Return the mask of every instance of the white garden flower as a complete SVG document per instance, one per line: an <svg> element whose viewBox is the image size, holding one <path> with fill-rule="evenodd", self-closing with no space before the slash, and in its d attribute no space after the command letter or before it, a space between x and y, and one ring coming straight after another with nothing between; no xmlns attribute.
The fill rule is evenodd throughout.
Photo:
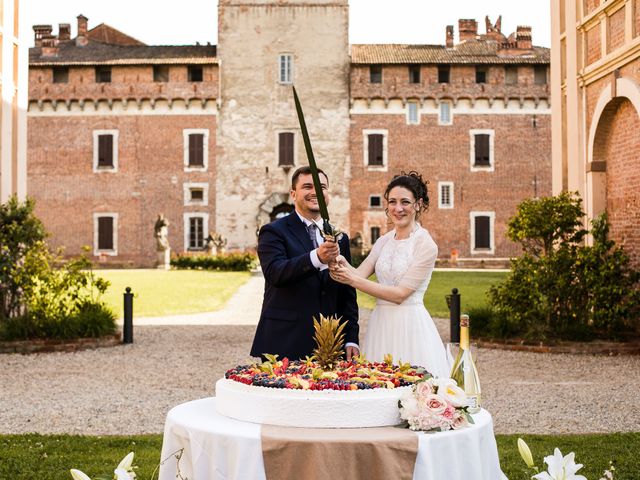
<svg viewBox="0 0 640 480"><path fill-rule="evenodd" d="M119 464L117 468L121 468L127 471L131 471L134 456L134 452L131 452L125 456Z"/></svg>
<svg viewBox="0 0 640 480"><path fill-rule="evenodd" d="M115 480L134 480L136 476L132 476L132 474L126 470L122 468L118 468L114 470Z"/></svg>
<svg viewBox="0 0 640 480"><path fill-rule="evenodd" d="M554 455L545 457L544 460L548 467L547 471L533 476L532 479L541 480L588 480L583 475L576 475L576 472L584 466L581 464L576 464L574 460L575 456L574 451L564 457L558 448L555 448Z"/></svg>
<svg viewBox="0 0 640 480"><path fill-rule="evenodd" d="M79 470L75 469L71 469L70 472L73 479L74 480L92 480L86 474Z"/></svg>
<svg viewBox="0 0 640 480"><path fill-rule="evenodd" d="M530 449L526 443L522 438L518 438L517 443L518 449L521 456L529 468L534 468L535 464L533 460L532 454Z"/></svg>
<svg viewBox="0 0 640 480"><path fill-rule="evenodd" d="M466 393L459 387L454 383L447 383L442 386L438 388L438 395L440 396L450 403L455 407L465 407L468 403L468 399Z"/></svg>

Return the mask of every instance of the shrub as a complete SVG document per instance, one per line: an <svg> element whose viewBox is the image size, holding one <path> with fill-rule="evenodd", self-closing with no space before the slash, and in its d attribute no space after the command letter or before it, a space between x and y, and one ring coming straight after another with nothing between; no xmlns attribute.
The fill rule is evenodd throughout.
<svg viewBox="0 0 640 480"><path fill-rule="evenodd" d="M33 213L34 203L30 199L21 204L14 197L0 207L0 245L2 245L0 259L0 339L9 340L35 338L59 338L94 337L116 332L115 316L100 299L110 283L100 278L94 278L90 262L83 256L63 263L61 256L50 254L44 241L47 235L42 224Z"/></svg>
<svg viewBox="0 0 640 480"><path fill-rule="evenodd" d="M205 270L228 271L248 271L257 265L257 256L252 253L245 252L243 253L230 253L216 256L204 255L179 255L171 259L171 265L179 269L194 269Z"/></svg>
<svg viewBox="0 0 640 480"><path fill-rule="evenodd" d="M580 207L581 201L577 194L564 193L558 196L526 201L519 205L516 216L509 221L508 238L521 244L524 251L523 257L511 260L511 272L505 282L490 289L490 302L497 317L488 323L490 331L495 335L502 332L504 336L516 334L530 340L562 339L569 340L588 340L600 337L615 339L623 336L637 326L633 323L640 310L640 292L637 288L640 273L630 268L628 256L608 238L608 225L606 214L592 221L593 244L589 246L581 244L588 231L582 227L584 214Z"/></svg>

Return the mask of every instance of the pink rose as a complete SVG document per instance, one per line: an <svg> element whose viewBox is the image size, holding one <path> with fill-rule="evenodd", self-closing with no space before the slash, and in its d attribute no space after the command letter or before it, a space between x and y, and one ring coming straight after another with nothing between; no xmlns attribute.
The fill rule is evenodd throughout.
<svg viewBox="0 0 640 480"><path fill-rule="evenodd" d="M454 406L450 404L449 403L442 414L443 417L448 420L452 420L454 416L455 411L455 407L452 407Z"/></svg>
<svg viewBox="0 0 640 480"><path fill-rule="evenodd" d="M417 384L416 385L416 395L417 397L422 399L433 393L433 388L430 382L428 381L424 381Z"/></svg>
<svg viewBox="0 0 640 480"><path fill-rule="evenodd" d="M425 401L425 405L427 409L434 413L439 415L443 413L447 407L447 403L442 398L435 394L431 394L426 397Z"/></svg>
<svg viewBox="0 0 640 480"><path fill-rule="evenodd" d="M469 424L467 419L466 416L460 413L456 412L453 417L452 424L452 428L455 430L468 426Z"/></svg>

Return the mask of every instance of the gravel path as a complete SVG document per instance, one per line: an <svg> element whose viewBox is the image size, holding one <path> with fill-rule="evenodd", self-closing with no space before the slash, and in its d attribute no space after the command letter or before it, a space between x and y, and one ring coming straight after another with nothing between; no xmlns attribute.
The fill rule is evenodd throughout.
<svg viewBox="0 0 640 480"><path fill-rule="evenodd" d="M135 326L134 344L72 353L55 353L24 355L13 354L0 356L0 433L26 433L121 434L162 433L167 410L180 403L212 395L215 381L231 366L250 361L248 354L255 327L251 325L220 325L215 323L207 325L177 325ZM484 406L493 414L496 433L568 433L640 431L640 417L634 413L640 410L640 356L604 356L545 354L478 349L478 363L482 382ZM445 342L447 335L447 320L436 320ZM363 328L370 312L363 311ZM244 303L235 301L238 309Z"/></svg>

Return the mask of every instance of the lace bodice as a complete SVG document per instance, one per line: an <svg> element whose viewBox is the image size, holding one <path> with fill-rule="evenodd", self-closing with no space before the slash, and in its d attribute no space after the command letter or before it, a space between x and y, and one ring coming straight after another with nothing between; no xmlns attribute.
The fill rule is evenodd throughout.
<svg viewBox="0 0 640 480"><path fill-rule="evenodd" d="M426 229L418 226L408 239L396 240L394 230L379 238L365 262L363 268L374 268L378 282L384 285L404 286L415 290L402 304L422 304L422 299L430 281L438 251L437 246ZM381 303L387 302L377 300Z"/></svg>

